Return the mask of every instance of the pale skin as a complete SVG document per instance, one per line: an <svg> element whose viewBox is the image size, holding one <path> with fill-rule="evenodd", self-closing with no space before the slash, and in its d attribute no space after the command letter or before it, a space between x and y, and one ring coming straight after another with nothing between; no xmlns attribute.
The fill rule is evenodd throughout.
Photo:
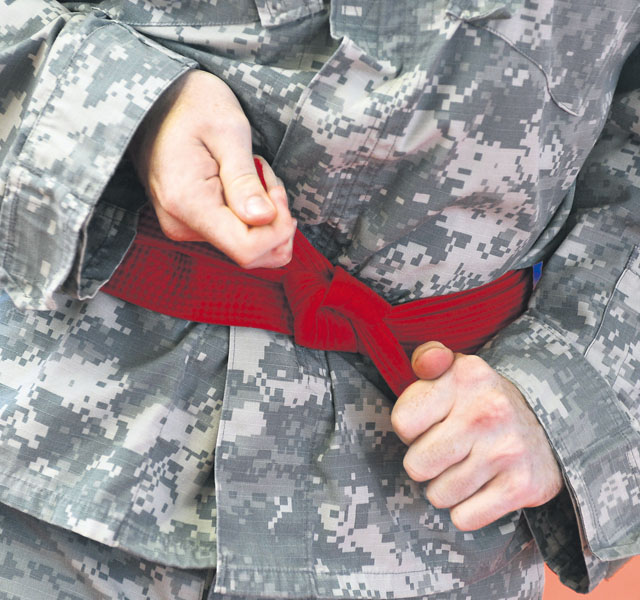
<svg viewBox="0 0 640 600"><path fill-rule="evenodd" d="M438 342L432 341L419 346L412 355L412 367L419 380L407 387L399 397L392 412L392 424L395 431L408 448L404 461L405 470L413 480L420 482L429 481L426 492L427 498L437 508L449 509L452 521L459 530L475 530L485 526L514 510L542 505L556 496L563 487L562 475L544 431L518 388L477 356L454 353Z"/></svg>
<svg viewBox="0 0 640 600"><path fill-rule="evenodd" d="M427 342L415 350L411 364L418 379L399 396L391 415L393 429L408 448L403 464L409 476L418 483L428 481L425 495L436 508L449 509L453 523L459 530L476 530L517 509L542 505L557 495L563 487L562 475L543 430L518 389L479 357L454 353L438 342ZM290 260L296 224L289 211L285 189L266 162L262 161L267 188L263 187L254 168L250 125L231 89L220 79L204 71L190 71L179 79L146 118L129 149L139 175L146 188L165 235L177 241L207 241L244 268L285 266Z"/></svg>
<svg viewBox="0 0 640 600"><path fill-rule="evenodd" d="M153 205L164 233L171 239L178 241L207 241L245 268L284 266L290 261L296 224L289 211L285 189L266 162L262 161L267 190L262 185L255 169L252 150L250 125L235 96L227 85L218 78L203 71L190 71L181 77L163 97L146 118L131 145L130 154Z"/></svg>

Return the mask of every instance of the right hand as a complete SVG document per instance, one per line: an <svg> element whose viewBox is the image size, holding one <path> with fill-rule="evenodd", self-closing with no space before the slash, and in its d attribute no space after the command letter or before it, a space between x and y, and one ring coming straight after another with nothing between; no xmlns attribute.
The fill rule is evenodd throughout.
<svg viewBox="0 0 640 600"><path fill-rule="evenodd" d="M210 243L244 268L268 267L273 268L283 266L291 260L293 237L297 225L290 215L285 190L267 163L260 158L267 189L265 190L256 172L252 150L250 125L231 89L219 78L204 71L195 70L185 74L172 85L143 121L130 146L130 153L139 176L145 186L164 234L174 241L204 241Z"/></svg>

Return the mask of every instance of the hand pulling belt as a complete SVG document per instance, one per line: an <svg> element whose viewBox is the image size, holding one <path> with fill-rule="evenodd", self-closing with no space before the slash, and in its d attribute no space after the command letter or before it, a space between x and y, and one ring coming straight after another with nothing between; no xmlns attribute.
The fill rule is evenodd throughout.
<svg viewBox="0 0 640 600"><path fill-rule="evenodd" d="M164 236L152 210L144 210L140 219L137 236L123 261L102 291L156 312L196 322L259 328L291 335L297 344L314 349L363 353L370 358L394 393L398 395L416 379L407 354L426 341L437 340L455 351L468 353L476 350L524 311L532 286L531 269L512 271L491 282L469 290L411 301L393 306L366 285L339 266L333 266L298 230L294 236L293 258L287 266L275 269L243 269L207 243L176 243Z"/></svg>

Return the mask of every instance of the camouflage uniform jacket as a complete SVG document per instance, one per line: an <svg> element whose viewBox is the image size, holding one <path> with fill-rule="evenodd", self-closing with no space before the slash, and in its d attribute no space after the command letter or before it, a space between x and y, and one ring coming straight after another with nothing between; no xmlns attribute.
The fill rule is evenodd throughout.
<svg viewBox="0 0 640 600"><path fill-rule="evenodd" d="M217 589L240 594L297 597L415 597L457 588L498 570L535 540L546 560L569 584L587 590L640 547L640 62L633 50L640 39L640 9L636 0L491 0L187 0L109 0L79 3L44 0L0 0L0 314L0 501L55 524L158 561L186 567L217 567ZM288 188L292 210L305 234L319 250L395 303L472 287L545 258L546 270L528 311L480 352L483 357L520 387L544 427L563 469L567 491L545 506L514 513L475 533L456 532L446 511L433 508L401 468L404 449L389 427L392 398L370 364L359 356L302 349L285 336L257 330L188 323L133 307L99 292L130 243L143 193L124 154L131 136L159 95L182 73L198 66L219 75L233 88L252 124L256 150L269 160Z"/></svg>

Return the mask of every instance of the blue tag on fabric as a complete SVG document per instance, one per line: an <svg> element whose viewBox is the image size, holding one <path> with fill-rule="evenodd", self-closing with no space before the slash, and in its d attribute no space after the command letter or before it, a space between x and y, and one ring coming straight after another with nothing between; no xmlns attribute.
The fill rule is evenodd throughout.
<svg viewBox="0 0 640 600"><path fill-rule="evenodd" d="M541 261L533 265L533 286L535 287L537 284L542 274L543 262Z"/></svg>

